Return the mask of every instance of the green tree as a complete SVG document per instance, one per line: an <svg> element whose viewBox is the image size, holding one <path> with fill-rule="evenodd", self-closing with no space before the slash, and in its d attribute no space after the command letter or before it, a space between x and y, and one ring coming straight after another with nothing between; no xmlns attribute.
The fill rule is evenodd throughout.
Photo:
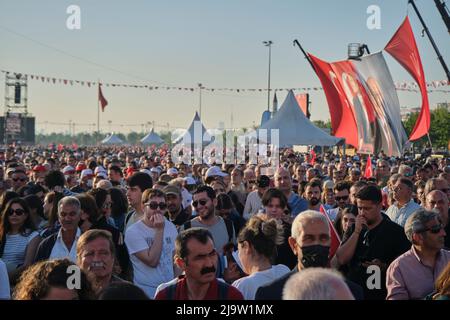
<svg viewBox="0 0 450 320"><path fill-rule="evenodd" d="M430 116L430 126L429 135L434 149L441 148L446 149L450 138L450 115L449 111L445 108L438 108L431 111ZM418 112L414 113L411 113L404 122L404 126L408 136L410 135L418 118L419 114ZM428 138L429 137L425 136L413 142L415 147L422 148L428 144Z"/></svg>

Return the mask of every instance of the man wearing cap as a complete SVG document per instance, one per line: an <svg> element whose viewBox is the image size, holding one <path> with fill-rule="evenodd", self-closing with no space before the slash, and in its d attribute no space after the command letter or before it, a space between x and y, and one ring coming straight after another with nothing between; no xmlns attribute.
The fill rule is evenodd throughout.
<svg viewBox="0 0 450 320"><path fill-rule="evenodd" d="M157 181L159 180L160 170L160 169L156 167L152 167L150 170L150 174L152 178L152 180L156 182Z"/></svg>
<svg viewBox="0 0 450 320"><path fill-rule="evenodd" d="M81 171L81 172L79 185L75 186L76 187L71 188L71 191L77 193L81 193L86 192L92 188L93 184L93 179L94 175L92 170L90 169L85 169Z"/></svg>
<svg viewBox="0 0 450 320"><path fill-rule="evenodd" d="M167 171L167 174L173 179L177 178L178 176L178 171L175 167L171 167L173 168L169 168Z"/></svg>
<svg viewBox="0 0 450 320"><path fill-rule="evenodd" d="M443 250L444 242L445 232L438 213L421 209L409 216L405 225L405 232L408 239L412 242L412 246L410 250L400 256L391 263L387 271L386 285L388 293L386 299L391 300L401 300L422 299L433 291L435 281L441 273L450 262L450 251Z"/></svg>
<svg viewBox="0 0 450 320"><path fill-rule="evenodd" d="M207 170L205 174L205 183L208 184L217 177L222 177L228 176L228 174L221 171L221 169L217 166L213 166L208 169Z"/></svg>
<svg viewBox="0 0 450 320"><path fill-rule="evenodd" d="M167 219L168 219L178 228L189 220L190 220L191 216L189 212L185 209L183 209L182 204L182 198L181 193L179 188L173 185L169 185L163 188L163 192L164 192L168 210L165 215Z"/></svg>
<svg viewBox="0 0 450 320"><path fill-rule="evenodd" d="M66 180L66 184L67 188L71 189L77 186L78 183L76 173L75 168L69 165L68 165L64 167L62 171L64 175Z"/></svg>
<svg viewBox="0 0 450 320"><path fill-rule="evenodd" d="M308 209L308 202L292 191L292 183L291 176L288 170L281 167L276 170L275 175L275 187L282 191L288 200L289 207L291 208L291 215L294 217L303 211Z"/></svg>
<svg viewBox="0 0 450 320"><path fill-rule="evenodd" d="M46 168L42 165L36 165L33 167L31 179L34 183L42 185L44 184L44 179L47 172Z"/></svg>
<svg viewBox="0 0 450 320"><path fill-rule="evenodd" d="M262 208L262 204L261 200L264 193L270 186L270 178L265 175L260 175L257 180L256 185L258 190L253 191L248 194L244 209L243 216L247 221L250 217L258 212Z"/></svg>

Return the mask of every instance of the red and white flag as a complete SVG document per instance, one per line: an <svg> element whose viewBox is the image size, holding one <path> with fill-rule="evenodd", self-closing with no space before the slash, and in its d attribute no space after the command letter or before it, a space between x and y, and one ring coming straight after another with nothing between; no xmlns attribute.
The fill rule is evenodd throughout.
<svg viewBox="0 0 450 320"><path fill-rule="evenodd" d="M367 179L372 177L373 175L373 170L372 163L370 155L369 155L367 159L366 167L365 168L364 177L367 178Z"/></svg>
<svg viewBox="0 0 450 320"><path fill-rule="evenodd" d="M410 135L409 140L417 140L428 133L430 126L430 113L426 81L420 56L409 20L408 15L392 38L385 47L385 50L407 70L415 80L419 86L422 97L422 105L420 113L415 125Z"/></svg>
<svg viewBox="0 0 450 320"><path fill-rule="evenodd" d="M329 260L331 260L334 256L341 243L341 240L331 220L326 212L326 209L321 204L320 209L320 213L322 213L326 218L328 222L330 231L331 241L330 247Z"/></svg>
<svg viewBox="0 0 450 320"><path fill-rule="evenodd" d="M108 104L108 102L104 97L101 88L101 84L99 82L98 87L98 99L100 103L102 110L103 113L105 108Z"/></svg>

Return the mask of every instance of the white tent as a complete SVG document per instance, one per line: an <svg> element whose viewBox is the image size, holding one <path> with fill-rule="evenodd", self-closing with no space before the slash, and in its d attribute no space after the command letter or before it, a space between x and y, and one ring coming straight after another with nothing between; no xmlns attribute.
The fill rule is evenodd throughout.
<svg viewBox="0 0 450 320"><path fill-rule="evenodd" d="M328 146L332 146L338 144L342 139L331 136L321 129L315 126L302 112L292 91L290 90L285 100L280 108L276 113L273 118L262 124L259 129L249 134L250 137L254 137L258 134L261 141L265 141L272 143L271 129L277 129L279 138L279 148L290 147L294 145L305 145ZM268 133L266 133L260 129L266 129Z"/></svg>
<svg viewBox="0 0 450 320"><path fill-rule="evenodd" d="M101 144L118 145L125 143L117 136L113 133L112 134L101 141Z"/></svg>
<svg viewBox="0 0 450 320"><path fill-rule="evenodd" d="M198 145L202 144L204 146L211 142L211 136L203 125L197 112L196 112L192 121L189 127L184 134L180 136L173 141L173 144L178 144L180 143L185 144Z"/></svg>
<svg viewBox="0 0 450 320"><path fill-rule="evenodd" d="M164 143L164 140L160 138L160 137L156 132L155 134L154 129L152 129L150 133L149 133L140 140L141 143L146 144L154 144L158 145Z"/></svg>

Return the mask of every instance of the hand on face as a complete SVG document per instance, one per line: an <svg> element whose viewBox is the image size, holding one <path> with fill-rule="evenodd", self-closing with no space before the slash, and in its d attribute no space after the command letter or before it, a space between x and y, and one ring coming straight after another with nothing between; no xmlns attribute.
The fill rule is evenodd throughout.
<svg viewBox="0 0 450 320"><path fill-rule="evenodd" d="M156 213L152 215L149 218L151 226L156 229L162 229L164 228L165 220L163 215Z"/></svg>

